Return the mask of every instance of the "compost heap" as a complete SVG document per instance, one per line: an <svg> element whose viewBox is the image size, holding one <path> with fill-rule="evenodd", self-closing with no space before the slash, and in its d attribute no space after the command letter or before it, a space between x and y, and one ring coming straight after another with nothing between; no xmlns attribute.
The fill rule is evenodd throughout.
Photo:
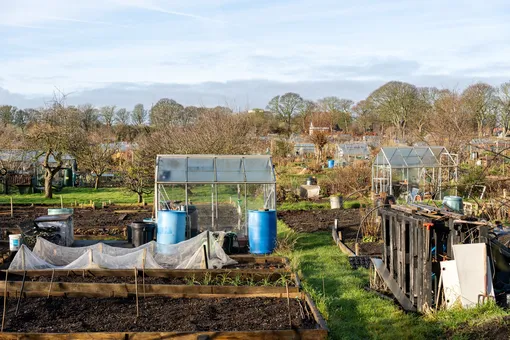
<svg viewBox="0 0 510 340"><path fill-rule="evenodd" d="M9 270L72 269L92 269L96 268L109 269L130 269L134 268L157 269L202 269L206 254L209 249L208 268L221 268L226 265L237 263L227 255L210 231L209 238L206 231L188 240L172 245L162 244L152 241L136 248L119 248L100 243L85 247L66 247L57 245L39 237L32 252L27 246L22 245L10 265ZM208 239L210 244L208 248Z"/></svg>

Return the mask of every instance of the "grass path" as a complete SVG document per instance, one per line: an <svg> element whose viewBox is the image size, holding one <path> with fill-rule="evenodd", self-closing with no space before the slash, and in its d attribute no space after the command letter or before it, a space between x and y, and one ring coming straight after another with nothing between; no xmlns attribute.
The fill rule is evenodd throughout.
<svg viewBox="0 0 510 340"><path fill-rule="evenodd" d="M347 256L342 253L334 243L329 232L312 233L293 233L283 223L279 221L279 239L285 239L290 243L295 239L294 250L283 250L279 254L289 257L293 266L297 268L302 279L305 290L310 293L327 322L330 332L330 339L444 339L446 330L455 331L457 327L467 325L471 327L487 321L493 322L502 316L509 314L494 305L483 306L469 310L440 311L426 316L421 316L411 313L405 313L395 304L391 301L385 300L371 292L367 292L363 287L368 286L368 271L363 269L352 270L349 264ZM470 339L470 336L458 335L458 339Z"/></svg>

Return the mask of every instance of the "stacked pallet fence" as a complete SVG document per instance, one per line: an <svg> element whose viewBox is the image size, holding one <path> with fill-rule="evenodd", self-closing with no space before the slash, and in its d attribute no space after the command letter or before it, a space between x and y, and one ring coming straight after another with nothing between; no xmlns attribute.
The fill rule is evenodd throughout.
<svg viewBox="0 0 510 340"><path fill-rule="evenodd" d="M380 208L378 212L382 220L383 237L384 247L382 260L373 260L376 271L393 294L406 310L423 312L435 306L437 294L441 295L441 287L439 287L439 279L441 274L440 262L453 259L453 245L457 244L487 242L488 226L483 222L463 220L461 215L434 211L422 211L407 207L393 206L389 208Z"/></svg>

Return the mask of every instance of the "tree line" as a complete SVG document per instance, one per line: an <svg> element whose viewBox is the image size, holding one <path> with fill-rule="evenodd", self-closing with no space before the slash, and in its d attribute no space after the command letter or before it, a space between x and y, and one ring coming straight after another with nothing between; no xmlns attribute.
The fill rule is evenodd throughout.
<svg viewBox="0 0 510 340"><path fill-rule="evenodd" d="M357 102L332 95L313 101L291 92L275 96L268 102L266 107L242 112L220 106L213 108L185 106L172 99L164 98L147 110L142 103L135 105L132 110L111 106L95 107L90 104L74 106L66 104L65 95L58 94L43 107L34 109L20 109L10 105L0 105L0 149L24 149L38 150L43 158L42 166L45 170L45 195L51 197L51 181L63 165L62 157L66 154L75 155L81 169L96 174L96 186L99 186L100 176L115 167L129 181L128 186L143 188L151 185L155 155L159 153L190 153L243 154L253 152L259 145L259 137L277 133L285 138L296 132L307 134L310 123L355 135L371 132L407 143L423 141L433 145L443 145L457 153L472 138L491 135L495 127L499 127L504 135L510 130L510 82L494 87L485 83L475 83L462 91L429 87L419 87L405 82L391 81L377 88L364 99ZM130 142L137 146L133 155L121 164L112 162L112 156L118 152L119 141Z"/></svg>

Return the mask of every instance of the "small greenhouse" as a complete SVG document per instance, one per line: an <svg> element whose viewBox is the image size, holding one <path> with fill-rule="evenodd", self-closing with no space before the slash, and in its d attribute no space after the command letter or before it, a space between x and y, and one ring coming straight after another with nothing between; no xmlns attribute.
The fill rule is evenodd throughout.
<svg viewBox="0 0 510 340"><path fill-rule="evenodd" d="M156 221L158 211L167 210L185 210L189 219L187 237L195 233L203 231L232 231L240 235L247 236L247 218L249 210L270 209L276 209L276 180L271 156L267 155L158 155L156 160L155 205Z"/></svg>
<svg viewBox="0 0 510 340"><path fill-rule="evenodd" d="M372 189L375 194L387 193L394 196L412 200L429 199L440 199L447 194L452 195L457 195L458 163L458 156L450 153L446 148L439 146L424 146L422 147L383 147L377 155L372 166Z"/></svg>
<svg viewBox="0 0 510 340"><path fill-rule="evenodd" d="M336 163L341 164L346 163L350 163L355 160L363 160L368 159L370 155L370 151L368 145L365 143L347 143L343 144L336 144Z"/></svg>

